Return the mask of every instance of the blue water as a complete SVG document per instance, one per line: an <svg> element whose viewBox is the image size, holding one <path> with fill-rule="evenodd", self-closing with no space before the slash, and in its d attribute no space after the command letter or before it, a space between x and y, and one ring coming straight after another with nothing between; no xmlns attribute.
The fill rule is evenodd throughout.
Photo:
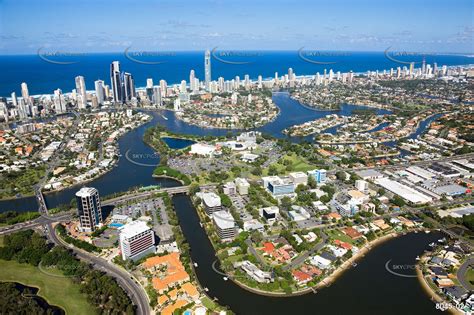
<svg viewBox="0 0 474 315"><path fill-rule="evenodd" d="M187 147L195 143L195 141L187 139L178 138L166 137L162 137L162 140L172 149L182 149Z"/></svg>
<svg viewBox="0 0 474 315"><path fill-rule="evenodd" d="M124 226L124 224L116 223L112 223L108 225L110 226L108 227L115 228L119 228L123 226Z"/></svg>
<svg viewBox="0 0 474 315"><path fill-rule="evenodd" d="M160 79L165 79L169 83L178 83L184 79L189 82L189 70L194 69L198 78L204 79L204 52L178 52L163 56L141 57L140 61L166 61L163 63L154 65L137 63L126 58L124 53L87 54L70 57L48 57L54 61L73 61L78 63L64 65L50 63L45 61L36 55L0 56L0 96L9 96L14 90L20 96L20 84L26 81L31 95L38 94L52 94L54 89L60 88L65 92L69 92L75 88L74 78L79 75L85 76L87 90L93 90L95 80L101 79L110 84L109 66L112 61L116 60L120 61L122 69L133 74L137 87L146 86L146 78L153 78L156 85ZM212 79L216 80L221 76L227 79L231 79L238 75L243 79L245 74L254 79L261 75L265 78L274 76L275 70L280 76L286 74L290 66L296 74L314 74L331 68L335 71L347 72L351 70L355 72L361 72L369 70L381 70L405 66L388 59L383 52L349 52L343 55L331 57L318 57L318 61L332 61L337 63L330 65L319 65L302 60L296 51L265 51L243 58L250 63L240 65L224 63L212 57ZM431 64L437 62L438 66L468 64L474 63L474 58L456 55L427 55L426 62ZM410 56L406 61L421 61L419 57Z"/></svg>

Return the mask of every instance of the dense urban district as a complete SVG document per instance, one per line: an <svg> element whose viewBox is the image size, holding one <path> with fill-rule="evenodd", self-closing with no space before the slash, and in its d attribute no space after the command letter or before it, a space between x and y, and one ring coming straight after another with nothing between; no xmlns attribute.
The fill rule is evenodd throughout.
<svg viewBox="0 0 474 315"><path fill-rule="evenodd" d="M335 281L341 273L357 267L358 261L376 245L404 234L441 232L445 235L417 258L417 277L435 301L455 312L471 312L474 308L474 275L472 249L474 237L474 200L472 196L474 165L474 69L470 67L440 67L423 64L421 68L409 67L355 74L330 71L312 76L296 76L291 68L284 76L254 81L250 78L210 81L210 53L206 53L206 81L201 83L191 70L189 82L168 86L164 79L156 87L150 78L145 89L135 89L132 74L120 75L118 61L111 64L111 87L97 80L94 92L86 91L83 77L76 77L77 89L68 95L58 89L53 96L30 97L25 82L21 99L13 96L0 102L0 116L5 121L0 136L1 197L5 199L34 195L40 205L40 212L5 212L0 215L1 263L0 280L22 281L11 277L22 268L46 277L57 276L75 291L72 299L102 313L183 314L233 313L207 294L208 289L200 285L195 272L201 267L191 259L190 247L181 227L173 195L188 194L217 256L212 268L226 281L232 281L255 294L286 296L317 292ZM150 126L144 134L143 141L159 155L159 163L150 176L175 179L182 184L175 187L146 186L103 197L92 181L114 168L119 157L118 138L151 120L151 110L173 111L176 119L203 128L230 129L226 136L184 134L161 125ZM318 110L331 109L333 114L286 128L275 136L255 129L274 121L281 112L272 99L273 91L286 91L303 105ZM48 210L43 194L76 186L75 198L69 203ZM349 116L338 113L344 104L364 105ZM22 295L18 287L6 286L0 288L20 302ZM67 301L45 297L49 303L68 309ZM21 307L42 308L43 304L25 305Z"/></svg>

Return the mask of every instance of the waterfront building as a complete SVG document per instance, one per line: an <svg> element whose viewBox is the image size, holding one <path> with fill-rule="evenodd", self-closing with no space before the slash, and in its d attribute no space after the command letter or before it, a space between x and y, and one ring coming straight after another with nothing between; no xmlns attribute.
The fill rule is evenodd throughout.
<svg viewBox="0 0 474 315"><path fill-rule="evenodd" d="M91 232L102 225L103 220L101 210L100 200L98 191L94 188L90 187L82 187L76 194L76 199L80 224L80 229L85 232Z"/></svg>
<svg viewBox="0 0 474 315"><path fill-rule="evenodd" d="M154 245L155 245L155 239L153 231L148 226L146 222L142 221L133 221L119 228L120 233L119 237L121 254L123 260L131 259L132 260L137 260L151 253L154 253L156 249Z"/></svg>
<svg viewBox="0 0 474 315"><path fill-rule="evenodd" d="M11 94L12 104L14 108L17 108L18 104L17 95L16 97L16 92L12 92Z"/></svg>
<svg viewBox="0 0 474 315"><path fill-rule="evenodd" d="M205 87L208 92L210 89L211 75L211 54L209 50L206 50L205 55L205 63L204 61L205 69Z"/></svg>
<svg viewBox="0 0 474 315"><path fill-rule="evenodd" d="M212 192L201 192L196 194L198 196L197 197L201 198L206 212L208 215L212 215L215 212L219 211L223 209L223 207L221 203L221 199L216 193Z"/></svg>
<svg viewBox="0 0 474 315"><path fill-rule="evenodd" d="M58 114L66 112L66 102L62 93L61 89L58 89L54 91L53 101L55 110L55 112Z"/></svg>
<svg viewBox="0 0 474 315"><path fill-rule="evenodd" d="M195 81L195 72L196 71L192 70L190 72L189 78L190 86L190 90L193 91L195 90L195 85L194 87Z"/></svg>
<svg viewBox="0 0 474 315"><path fill-rule="evenodd" d="M255 265L249 261L246 260L241 262L236 262L234 265L235 268L241 267L247 274L250 277L254 280L260 283L266 283L273 282L274 280L273 273L271 272L265 272L260 269Z"/></svg>
<svg viewBox="0 0 474 315"><path fill-rule="evenodd" d="M237 230L234 218L233 217L230 212L225 210L220 210L222 211L217 211L212 213L212 218L218 234L219 238L224 241L233 240L237 234Z"/></svg>

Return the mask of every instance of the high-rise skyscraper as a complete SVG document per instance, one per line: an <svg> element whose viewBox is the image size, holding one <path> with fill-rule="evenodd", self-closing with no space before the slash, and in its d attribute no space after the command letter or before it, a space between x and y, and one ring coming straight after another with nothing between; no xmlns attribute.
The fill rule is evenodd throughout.
<svg viewBox="0 0 474 315"><path fill-rule="evenodd" d="M153 102L156 107L158 107L162 105L161 88L158 86L154 86L153 89Z"/></svg>
<svg viewBox="0 0 474 315"><path fill-rule="evenodd" d="M124 100L129 102L132 98L136 97L136 93L135 88L133 76L129 73L125 72L123 75L122 81L123 87L123 92Z"/></svg>
<svg viewBox="0 0 474 315"><path fill-rule="evenodd" d="M94 231L96 227L101 225L103 221L99 196L97 189L90 187L82 187L76 194L76 198L78 211L78 215L80 220L80 227L83 231L90 232Z"/></svg>
<svg viewBox="0 0 474 315"><path fill-rule="evenodd" d="M16 92L12 92L11 95L12 103L15 108L19 107L18 106L18 102L16 94Z"/></svg>
<svg viewBox="0 0 474 315"><path fill-rule="evenodd" d="M21 84L21 89L22 97L25 101L26 102L30 101L29 100L29 93L27 84L24 82L22 83Z"/></svg>
<svg viewBox="0 0 474 315"><path fill-rule="evenodd" d="M122 89L122 85L120 71L120 62L118 61L113 61L110 67L111 85L111 87L113 95L113 99L114 103L121 103L123 102Z"/></svg>
<svg viewBox="0 0 474 315"><path fill-rule="evenodd" d="M78 76L75 78L75 82L77 95L78 100L77 101L79 110L80 109L85 109L87 104L87 97L86 90L85 81L83 76Z"/></svg>
<svg viewBox="0 0 474 315"><path fill-rule="evenodd" d="M61 89L58 89L54 91L53 101L54 103L55 111L57 114L66 112L66 102L62 93Z"/></svg>
<svg viewBox="0 0 474 315"><path fill-rule="evenodd" d="M103 105L105 98L104 81L100 80L96 80L95 83L95 91L97 99L98 104Z"/></svg>
<svg viewBox="0 0 474 315"><path fill-rule="evenodd" d="M205 87L208 92L210 89L211 75L211 55L209 50L206 50L205 55Z"/></svg>
<svg viewBox="0 0 474 315"><path fill-rule="evenodd" d="M195 81L195 72L196 71L192 70L191 69L189 78L190 86L190 90L193 91L195 90L195 85L194 87Z"/></svg>
<svg viewBox="0 0 474 315"><path fill-rule="evenodd" d="M166 97L167 95L167 82L164 80L160 80L160 85L161 93L162 97Z"/></svg>

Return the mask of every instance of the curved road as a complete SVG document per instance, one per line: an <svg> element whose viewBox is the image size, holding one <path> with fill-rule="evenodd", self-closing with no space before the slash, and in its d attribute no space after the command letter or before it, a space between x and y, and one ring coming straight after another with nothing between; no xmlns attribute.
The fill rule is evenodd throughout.
<svg viewBox="0 0 474 315"><path fill-rule="evenodd" d="M459 268L457 272L457 278L461 284L466 290L470 291L474 290L474 286L466 279L465 275L469 268L470 267L474 267L474 255L470 255L467 259Z"/></svg>
<svg viewBox="0 0 474 315"><path fill-rule="evenodd" d="M98 269L106 273L116 279L119 284L127 293L137 307L136 313L140 315L149 315L150 313L148 296L140 284L136 283L129 273L117 267L105 260L68 244L62 240L56 235L55 230L51 223L46 224L48 239L57 245L64 246L72 250L78 258L94 265L96 269Z"/></svg>

